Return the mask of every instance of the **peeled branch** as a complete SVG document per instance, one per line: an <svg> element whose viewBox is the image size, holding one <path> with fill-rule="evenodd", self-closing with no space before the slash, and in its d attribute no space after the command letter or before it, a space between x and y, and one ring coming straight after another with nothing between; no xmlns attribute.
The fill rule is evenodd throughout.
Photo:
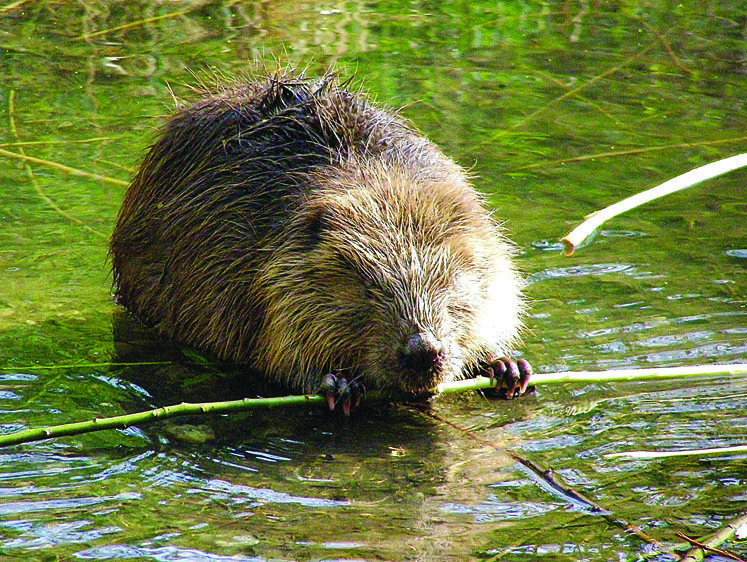
<svg viewBox="0 0 747 562"><path fill-rule="evenodd" d="M564 243L564 252L565 256L571 256L577 247L600 226L609 219L650 201L693 186L707 180L727 173L747 165L747 153L743 153L699 167L665 182L655 187L627 198L603 209L594 212L587 216L583 222L560 240Z"/></svg>

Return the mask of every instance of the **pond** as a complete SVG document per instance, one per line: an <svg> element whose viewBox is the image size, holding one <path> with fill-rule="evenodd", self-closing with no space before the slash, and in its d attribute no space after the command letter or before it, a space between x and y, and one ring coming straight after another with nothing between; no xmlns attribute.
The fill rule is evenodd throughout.
<svg viewBox="0 0 747 562"><path fill-rule="evenodd" d="M175 97L188 97L197 75L246 75L279 61L319 75L332 65L383 104L395 108L475 176L475 183L519 247L531 308L521 353L539 373L747 362L747 170L739 170L629 212L604 225L594 240L568 259L557 241L587 214L701 165L747 151L747 19L741 2L419 2L333 1L6 2L0 16L0 433L141 411L184 401L226 400L263 393L254 380L156 336L127 317L112 300L107 244L123 194ZM747 512L747 453L633 460L605 455L638 450L671 451L747 445L747 378L734 375L662 381L537 386L536 393L508 403L473 393L436 399L426 406L369 402L348 418L310 407L169 420L145 426L47 440L0 449L0 554L15 559L274 560L675 560L664 549L679 545L678 531L695 538L713 533ZM555 488L516 460L517 454L604 508L600 511ZM722 547L747 559L747 543L734 538Z"/></svg>

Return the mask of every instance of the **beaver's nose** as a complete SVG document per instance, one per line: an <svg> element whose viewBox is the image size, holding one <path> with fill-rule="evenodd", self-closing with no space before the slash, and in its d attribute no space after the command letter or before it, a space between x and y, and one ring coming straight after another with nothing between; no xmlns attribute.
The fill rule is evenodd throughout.
<svg viewBox="0 0 747 562"><path fill-rule="evenodd" d="M443 358L443 347L440 341L431 334L427 332L419 332L411 335L406 339L400 353L400 363L403 368L414 371L425 372L433 368L439 369Z"/></svg>

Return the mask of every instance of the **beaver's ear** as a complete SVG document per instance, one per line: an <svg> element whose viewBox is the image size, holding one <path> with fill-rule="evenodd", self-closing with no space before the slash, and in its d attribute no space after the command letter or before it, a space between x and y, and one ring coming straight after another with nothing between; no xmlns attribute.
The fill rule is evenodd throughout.
<svg viewBox="0 0 747 562"><path fill-rule="evenodd" d="M311 246L316 246L320 244L324 237L324 233L329 230L330 224L330 214L328 209L322 206L310 208L305 217L304 229L308 241Z"/></svg>

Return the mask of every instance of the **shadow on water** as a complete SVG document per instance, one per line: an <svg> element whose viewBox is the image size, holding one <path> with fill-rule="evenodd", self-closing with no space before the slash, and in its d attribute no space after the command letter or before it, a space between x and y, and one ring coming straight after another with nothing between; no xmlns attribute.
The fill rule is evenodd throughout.
<svg viewBox="0 0 747 562"><path fill-rule="evenodd" d="M296 392L267 380L258 373L244 367L222 362L206 354L163 337L146 327L124 310L118 308L113 314L114 359L113 376L134 386L143 402L130 404L128 408L154 408L188 402L215 402L251 398L285 396ZM304 442L314 443L330 454L337 450L378 454L392 447L417 443L421 446L432 442L435 424L432 419L405 405L380 401L368 404L365 400L347 421L341 411L328 412L325 407L309 406L254 410L228 415L177 418L180 425L204 424L210 428L211 442L215 445L239 444L245 439L256 439L270 434ZM180 436L174 430L172 421L170 431L172 436Z"/></svg>
<svg viewBox="0 0 747 562"><path fill-rule="evenodd" d="M140 428L161 455L156 467L161 476L186 482L192 494L184 507L192 512L200 501L225 503L236 518L230 528L231 536L250 523L252 536L263 535L263 552L273 552L281 559L296 559L332 552L374 555L389 551L389 560L409 542L422 543L429 519L442 508L430 499L444 486L451 487L450 467L459 462L445 445L443 429L420 409L392 402L364 402L349 418L321 407L298 407L169 420ZM113 322L115 361L111 374L135 389L129 411L179 403L229 400L250 397L290 394L288 389L272 385L243 369L217 361L157 335L122 310L115 311ZM97 556L122 555L112 545L88 551ZM220 522L225 516L209 507L202 513L203 520ZM302 528L294 528L289 542L289 523L297 520Z"/></svg>
<svg viewBox="0 0 747 562"><path fill-rule="evenodd" d="M145 326L122 308L118 308L113 312L112 323L114 362L119 364L113 368L113 374L146 390L157 407L182 402L203 402L240 399L245 397L276 396L284 394L283 389L270 385L259 375L237 366L220 362L216 359L164 337Z"/></svg>

